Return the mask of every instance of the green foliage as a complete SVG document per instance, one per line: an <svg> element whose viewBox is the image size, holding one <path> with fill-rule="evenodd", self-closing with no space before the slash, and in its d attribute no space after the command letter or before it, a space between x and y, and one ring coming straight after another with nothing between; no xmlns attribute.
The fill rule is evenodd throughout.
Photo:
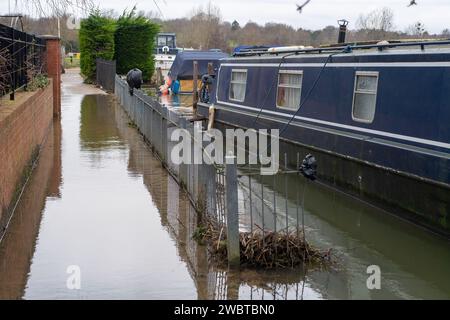
<svg viewBox="0 0 450 320"><path fill-rule="evenodd" d="M49 84L49 80L47 76L42 74L37 74L39 75L34 76L31 80L27 85L27 91L35 91L38 89L44 88Z"/></svg>
<svg viewBox="0 0 450 320"><path fill-rule="evenodd" d="M79 34L80 50L81 55L80 60L81 73L85 76L87 82L91 82L95 79L96 71L96 58L102 58L110 61L114 55L114 43L115 21L108 17L103 16L99 11L93 11L86 20L85 18L81 23L81 26Z"/></svg>
<svg viewBox="0 0 450 320"><path fill-rule="evenodd" d="M79 34L81 59L80 62L81 72L85 77L86 82L91 82L95 79L96 67L96 58L102 58L108 60L116 59L117 73L124 74L133 68L138 68L142 70L144 80L149 81L154 71L154 61L153 54L155 46L155 39L156 35L159 31L159 25L152 22L144 16L136 14L136 7L129 12L125 11L121 17L116 21L108 17L103 16L99 11L92 12L89 17L81 22L81 26Z"/></svg>
<svg viewBox="0 0 450 320"><path fill-rule="evenodd" d="M203 244L207 233L207 229L206 226L201 225L197 227L193 233L192 237L194 241L195 241L199 244Z"/></svg>
<svg viewBox="0 0 450 320"><path fill-rule="evenodd" d="M139 68L143 73L143 77L144 81L149 81L154 71L154 59L153 54L155 46L155 40L156 36L159 31L159 25L150 21L149 19L141 15L137 15L134 8L129 12L125 11L120 17L117 22L117 26L114 38L115 40L115 52L114 56L117 64L117 73L122 74L126 74L131 68Z"/></svg>

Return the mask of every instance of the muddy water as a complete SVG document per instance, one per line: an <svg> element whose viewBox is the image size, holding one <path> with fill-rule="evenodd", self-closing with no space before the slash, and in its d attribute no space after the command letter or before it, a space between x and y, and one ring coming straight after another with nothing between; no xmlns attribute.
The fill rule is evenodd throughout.
<svg viewBox="0 0 450 320"><path fill-rule="evenodd" d="M64 75L62 116L61 125L55 124L42 150L39 163L16 210L5 238L0 245L0 298L24 299L120 299L199 299L299 299L450 298L450 250L447 242L340 193L317 184L308 186L305 197L305 219L310 240L318 246L335 249L340 259L340 265L334 270L303 270L267 271L243 270L239 273L230 273L208 264L206 249L192 240L197 217L186 196L153 155L125 114L112 98L90 87L80 85L80 79L74 72ZM286 196L284 185L290 190L303 190L304 182L296 176L277 185L262 181L269 191ZM368 290L366 267L377 264L381 270L381 290ZM296 193L287 192L288 205L295 213ZM74 285L74 274L79 281L80 289L71 289Z"/></svg>

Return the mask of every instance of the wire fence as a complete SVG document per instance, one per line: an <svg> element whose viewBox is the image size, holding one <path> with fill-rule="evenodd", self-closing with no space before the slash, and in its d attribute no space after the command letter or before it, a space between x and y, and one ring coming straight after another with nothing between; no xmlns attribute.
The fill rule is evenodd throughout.
<svg viewBox="0 0 450 320"><path fill-rule="evenodd" d="M231 167L226 164L208 163L203 159L212 156L205 151L206 142L198 141L197 131L207 134L201 121L191 121L193 114L185 114L161 104L154 98L147 95L141 90L136 90L132 96L128 91L128 86L125 80L116 75L115 80L115 93L120 103L129 115L133 126L138 129L168 170L184 188L193 206L214 225L219 234L218 240L230 239L230 217L234 218L231 223L236 225L235 232L235 238L240 239L240 233L249 232L289 234L295 234L299 237L305 234L304 223L304 196L308 181L299 177L300 155L293 161L285 154L281 157L282 167L276 175L261 175L259 167L241 166L233 165L231 169L236 171L231 181L227 172ZM202 160L195 162L195 146L190 149L190 156L191 162L178 164L173 162L172 155L174 148L179 142L171 141L172 132L177 129L183 129L188 133L187 138L191 140L191 145L199 144L202 152ZM237 187L231 191L236 193L236 197L230 197L230 184ZM287 240L285 246L290 246ZM239 251L239 239L237 247Z"/></svg>
<svg viewBox="0 0 450 320"><path fill-rule="evenodd" d="M169 109L161 104L154 98L147 95L141 90L135 90L134 95L129 95L127 82L116 75L115 80L115 94L132 121L132 125L137 128L169 171L186 190L191 202L195 208L211 218L221 228L226 222L225 180L223 167L203 163L177 164L172 161L171 154L177 142L172 142L170 138L174 129L184 129L188 134L189 139L194 143L194 131L199 130L200 122L194 123L189 120L189 116ZM196 150L192 147L190 158L194 159Z"/></svg>
<svg viewBox="0 0 450 320"><path fill-rule="evenodd" d="M10 99L14 99L15 90L24 87L32 80L35 75L44 72L44 63L45 41L41 38L35 36L4 25L0 23L0 96L10 94Z"/></svg>
<svg viewBox="0 0 450 320"><path fill-rule="evenodd" d="M299 177L300 155L298 152L295 164L288 165L288 157L286 153L282 157L283 167L274 175L263 175L249 167L239 167L238 183L241 194L242 210L244 213L242 219L247 219L242 225L247 231L254 232L256 228L263 232L294 232L299 236L303 231L304 218L303 211L306 180Z"/></svg>
<svg viewBox="0 0 450 320"><path fill-rule="evenodd" d="M99 85L105 90L110 92L114 92L115 85L116 65L116 60L107 60L100 58L96 58L96 81L97 85Z"/></svg>
<svg viewBox="0 0 450 320"><path fill-rule="evenodd" d="M200 121L192 122L192 114L185 114L161 104L153 97L148 96L141 90L135 90L133 95L129 94L128 85L124 79L116 75L115 80L115 94L119 102L131 118L129 125L137 128L165 167L180 185L184 188L196 214L183 215L184 210L175 210L171 219L174 225L183 224L183 232L178 235L184 244L189 269L196 279L200 297L208 299L237 299L242 295L251 300L272 300L303 299L306 279L306 275L299 271L292 276L281 282L269 273L265 276L264 281L255 281L251 276L242 282L232 271L214 268L210 265L205 269L202 258L210 262L209 249L199 249L199 245L194 236L205 217L215 225L215 230L220 232L217 244L226 238L228 249L230 233L228 226L232 218L230 208L229 185L234 183L237 187L237 195L236 199L238 220L237 239L244 233L276 234L295 233L299 236L304 233L304 211L304 195L309 181L299 176L300 155L296 153L296 159L288 159L287 153L281 156L282 167L277 175L261 175L258 166L234 166L236 173L234 182L229 180L228 165L213 163L209 164L204 161L177 164L173 162L172 153L179 142L173 142L171 137L175 129L184 129L190 134L186 136L193 144L198 141L195 134L196 130L206 133ZM205 144L200 141L203 158L212 156L205 151ZM194 147L189 155L194 159ZM277 244L289 246L288 241ZM275 243L265 243L267 248Z"/></svg>

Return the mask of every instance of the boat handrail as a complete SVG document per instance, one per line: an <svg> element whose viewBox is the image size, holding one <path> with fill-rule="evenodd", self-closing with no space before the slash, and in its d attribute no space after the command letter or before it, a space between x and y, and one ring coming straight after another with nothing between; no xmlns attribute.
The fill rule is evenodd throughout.
<svg viewBox="0 0 450 320"><path fill-rule="evenodd" d="M386 42L374 44L354 45L336 46L307 48L309 47L301 48L296 48L292 50L284 50L279 52L275 51L263 50L245 50L238 52L234 53L233 56L240 57L238 56L273 55L277 55L287 53L319 53L337 51L350 52L354 50L373 49L375 48L381 51L387 48L420 46L421 50L425 50L425 46L450 45L450 39L446 40L432 41L402 42L392 43Z"/></svg>

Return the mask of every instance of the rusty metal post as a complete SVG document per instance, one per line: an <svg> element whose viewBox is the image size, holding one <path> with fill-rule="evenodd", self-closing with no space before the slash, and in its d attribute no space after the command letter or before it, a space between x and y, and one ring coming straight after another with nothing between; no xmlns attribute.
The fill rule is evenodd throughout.
<svg viewBox="0 0 450 320"><path fill-rule="evenodd" d="M207 66L207 71L208 75L212 75L214 74L214 70L213 63L211 62L209 62ZM209 92L213 91L211 89L211 85L209 84L203 84L201 85L206 85L207 91ZM214 112L214 109L213 110Z"/></svg>
<svg viewBox="0 0 450 320"><path fill-rule="evenodd" d="M207 71L209 75L212 75L214 72L213 63L211 62L209 62L207 67Z"/></svg>
<svg viewBox="0 0 450 320"><path fill-rule="evenodd" d="M238 207L237 173L236 158L234 155L227 155L226 158L225 174L226 200L227 228L227 250L229 267L234 268L238 268L240 265L240 251L239 230Z"/></svg>
<svg viewBox="0 0 450 320"><path fill-rule="evenodd" d="M162 70L160 66L159 68L158 66L156 74L157 75L156 80L157 85L159 86L164 84L164 78L162 74Z"/></svg>
<svg viewBox="0 0 450 320"><path fill-rule="evenodd" d="M194 113L195 113L197 109L198 97L198 63L199 62L195 61L193 63L193 105Z"/></svg>

